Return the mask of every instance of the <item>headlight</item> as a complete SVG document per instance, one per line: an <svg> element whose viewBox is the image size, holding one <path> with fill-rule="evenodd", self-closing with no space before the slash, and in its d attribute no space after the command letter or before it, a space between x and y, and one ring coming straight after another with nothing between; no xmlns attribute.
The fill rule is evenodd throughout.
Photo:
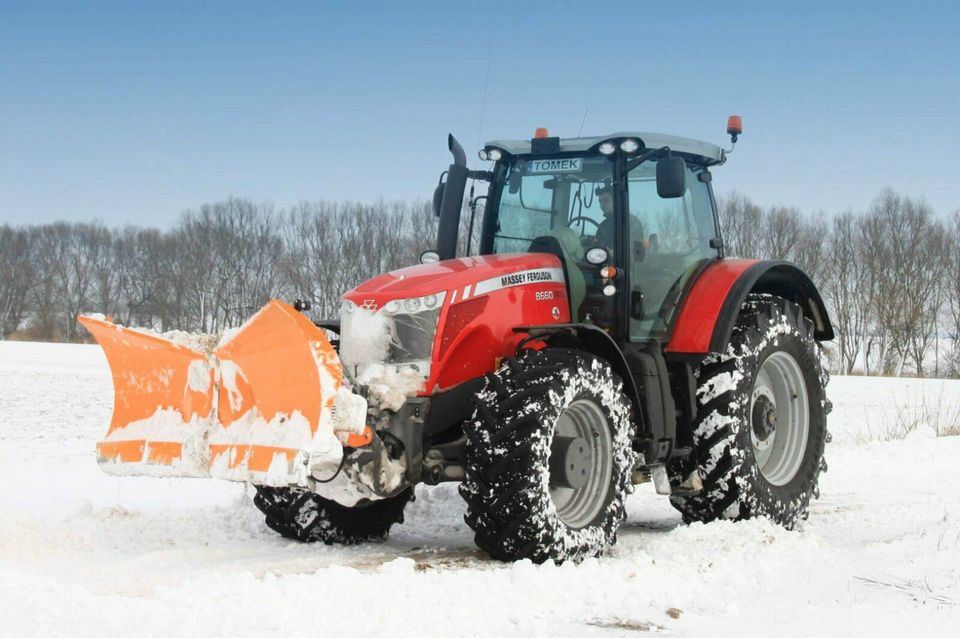
<svg viewBox="0 0 960 638"><path fill-rule="evenodd" d="M503 153L500 149L494 148L487 151L487 155L489 160L494 161L498 161L503 158Z"/></svg>
<svg viewBox="0 0 960 638"><path fill-rule="evenodd" d="M626 153L633 153L639 149L639 142L634 139L627 139L620 143L620 148Z"/></svg>
<svg viewBox="0 0 960 638"><path fill-rule="evenodd" d="M399 300L390 300L384 305L383 310L386 314L395 314L401 309L401 305Z"/></svg>
<svg viewBox="0 0 960 638"><path fill-rule="evenodd" d="M488 153L485 149L481 149L480 151L479 149L478 155L479 159L483 161L488 161L489 159Z"/></svg>
<svg viewBox="0 0 960 638"><path fill-rule="evenodd" d="M417 314L437 309L442 303L445 296L445 292L427 295L422 297L393 300L384 305L384 312L391 314Z"/></svg>
<svg viewBox="0 0 960 638"><path fill-rule="evenodd" d="M604 142L600 144L599 148L599 152L604 155L609 155L613 154L616 149L615 145L611 142L607 141L609 142Z"/></svg>
<svg viewBox="0 0 960 638"><path fill-rule="evenodd" d="M437 309L442 303L445 297L445 292L432 294L421 297L389 300L381 307L380 311L387 315L406 314L416 314ZM350 300L344 299L341 304L341 315L354 313L358 310L359 306Z"/></svg>

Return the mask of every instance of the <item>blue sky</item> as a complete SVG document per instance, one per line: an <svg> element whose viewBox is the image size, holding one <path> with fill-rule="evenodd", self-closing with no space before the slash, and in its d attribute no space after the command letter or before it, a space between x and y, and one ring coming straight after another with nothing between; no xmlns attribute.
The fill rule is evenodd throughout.
<svg viewBox="0 0 960 638"><path fill-rule="evenodd" d="M531 136L537 125L563 136L576 135L586 111L585 135L631 129L675 133L723 144L726 115L741 113L746 131L734 156L714 174L716 191L740 190L763 204L791 204L810 210L862 209L885 185L927 199L941 215L960 207L960 182L954 156L960 145L960 2L698 3L582 3L240 3L135 3L68 5L0 2L0 224L66 219L168 226L185 209L233 194L288 206L302 199L427 198L448 160L444 136L451 131L462 141L474 166L479 139Z"/></svg>

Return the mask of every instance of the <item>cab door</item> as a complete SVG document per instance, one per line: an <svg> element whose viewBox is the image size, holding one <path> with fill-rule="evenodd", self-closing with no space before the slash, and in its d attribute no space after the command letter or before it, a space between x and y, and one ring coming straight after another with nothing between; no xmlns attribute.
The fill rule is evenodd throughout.
<svg viewBox="0 0 960 638"><path fill-rule="evenodd" d="M641 164L627 174L627 200L629 239L628 289L631 293L631 310L629 322L629 340L668 339L678 300L689 279L705 261L719 257L718 249L711 247L711 240L718 236L715 219L713 200L708 182L699 179L705 168L687 166L686 191L682 197L666 199L658 196L656 184L656 158Z"/></svg>

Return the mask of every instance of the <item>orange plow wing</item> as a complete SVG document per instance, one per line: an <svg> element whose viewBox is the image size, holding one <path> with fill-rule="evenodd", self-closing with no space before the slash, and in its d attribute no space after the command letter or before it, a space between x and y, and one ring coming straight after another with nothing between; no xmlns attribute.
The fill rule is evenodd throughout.
<svg viewBox="0 0 960 638"><path fill-rule="evenodd" d="M220 365L221 381L218 409L218 425L211 439L212 475L221 478L269 484L302 483L306 480L307 465L312 451L342 453L342 448L330 429L319 431L320 423L329 423L334 400L342 382L343 370L338 357L323 332L301 313L285 303L274 300L252 317L237 334L217 348L215 353Z"/></svg>
<svg viewBox="0 0 960 638"><path fill-rule="evenodd" d="M207 355L157 336L115 325L106 320L81 316L78 321L97 339L103 349L111 369L115 393L113 414L105 440L97 444L99 461L107 472L126 474L206 476L209 462L204 445L211 426L215 387L215 372Z"/></svg>
<svg viewBox="0 0 960 638"><path fill-rule="evenodd" d="M101 466L110 473L163 476L209 476L271 485L305 484L311 462L339 462L343 449L334 430L333 406L342 384L343 369L325 334L299 311L274 299L210 352L201 352L163 337L117 326L103 319L82 316L79 321L93 334L103 349L111 369L115 392L114 413L105 439L97 445ZM350 425L351 431L363 431L363 423Z"/></svg>

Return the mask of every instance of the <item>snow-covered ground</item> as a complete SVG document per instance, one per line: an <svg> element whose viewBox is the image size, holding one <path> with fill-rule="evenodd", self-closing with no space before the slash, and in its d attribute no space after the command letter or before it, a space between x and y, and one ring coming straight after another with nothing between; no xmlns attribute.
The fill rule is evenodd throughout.
<svg viewBox="0 0 960 638"><path fill-rule="evenodd" d="M822 495L801 530L789 533L764 521L683 526L667 502L644 485L629 499L629 516L617 544L603 558L578 565L503 564L490 561L475 550L455 487L423 488L387 544L347 548L295 544L267 531L242 486L213 481L109 477L97 469L92 452L110 417L112 389L105 360L96 346L0 343L0 635L222 635L411 636L456 635L535 636L628 635L647 630L676 635L799 636L955 635L960 614L960 436L935 437L934 428L946 431L960 421L960 382L835 377L828 391L836 407L829 423L835 440L828 448L829 472L821 479ZM896 434L906 428L914 431L901 440Z"/></svg>

